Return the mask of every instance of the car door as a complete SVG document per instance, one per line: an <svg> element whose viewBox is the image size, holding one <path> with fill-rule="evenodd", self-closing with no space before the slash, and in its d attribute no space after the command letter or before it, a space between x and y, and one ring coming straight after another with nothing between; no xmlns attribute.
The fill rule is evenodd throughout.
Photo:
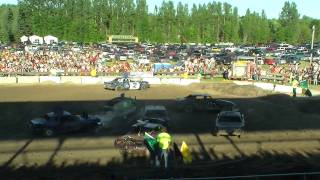
<svg viewBox="0 0 320 180"><path fill-rule="evenodd" d="M203 103L204 109L207 110L215 110L217 108L215 103L213 99L209 96L204 96Z"/></svg>
<svg viewBox="0 0 320 180"><path fill-rule="evenodd" d="M195 97L195 101L194 105L195 103L195 108L199 110L205 110L206 107L204 101L204 96L197 96Z"/></svg>
<svg viewBox="0 0 320 180"><path fill-rule="evenodd" d="M130 81L130 89L139 89L140 87L140 83L135 81Z"/></svg>
<svg viewBox="0 0 320 180"><path fill-rule="evenodd" d="M79 130L81 128L81 124L80 119L73 115L69 115L67 116L62 116L61 118L60 131L63 132L70 132Z"/></svg>

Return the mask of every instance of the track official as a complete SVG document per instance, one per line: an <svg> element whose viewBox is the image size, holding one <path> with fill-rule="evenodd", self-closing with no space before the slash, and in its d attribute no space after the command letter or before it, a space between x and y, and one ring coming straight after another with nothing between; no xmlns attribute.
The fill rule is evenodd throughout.
<svg viewBox="0 0 320 180"><path fill-rule="evenodd" d="M160 131L162 132L158 134L156 138L158 144L159 150L159 154L157 158L156 156L156 165L158 166L160 165L159 158L160 160L163 159L164 161L164 167L167 168L168 166L168 158L169 148L172 141L171 135L169 134L165 128L164 128Z"/></svg>

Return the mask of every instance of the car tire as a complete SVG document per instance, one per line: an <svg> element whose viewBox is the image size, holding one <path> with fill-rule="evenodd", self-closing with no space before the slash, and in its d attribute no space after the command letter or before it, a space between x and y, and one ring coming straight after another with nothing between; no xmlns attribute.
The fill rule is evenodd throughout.
<svg viewBox="0 0 320 180"><path fill-rule="evenodd" d="M44 132L45 136L49 137L53 136L54 133L52 129L46 129Z"/></svg>
<svg viewBox="0 0 320 180"><path fill-rule="evenodd" d="M102 128L103 127L97 126L99 127L95 127L93 130L93 133L96 134L100 133Z"/></svg>
<svg viewBox="0 0 320 180"><path fill-rule="evenodd" d="M216 130L213 130L212 134L214 135L212 136L218 136L219 134L218 135L218 130L214 129Z"/></svg>
<svg viewBox="0 0 320 180"><path fill-rule="evenodd" d="M141 84L141 85L140 89L143 90L147 89L146 85L145 84Z"/></svg>

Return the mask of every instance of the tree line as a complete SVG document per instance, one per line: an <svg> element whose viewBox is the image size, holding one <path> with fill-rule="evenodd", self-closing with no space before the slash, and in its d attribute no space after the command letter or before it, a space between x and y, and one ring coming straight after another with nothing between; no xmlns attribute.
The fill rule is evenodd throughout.
<svg viewBox="0 0 320 180"><path fill-rule="evenodd" d="M192 42L210 43L221 42L231 42L249 44L254 44L276 42L285 42L295 44L303 43L311 41L312 26L320 27L320 20L300 15L294 2L285 2L281 12L277 19L268 19L265 12L253 12L248 9L245 15L241 16L238 13L238 9L227 3L217 2L213 1L209 3L189 6L180 2L175 6L173 1L163 1L160 6L155 6L153 12L149 12L146 0L48 0L44 1L40 0L18 0L18 5L0 5L0 42L18 42L22 35L31 35L35 34L40 36L53 35L62 40L68 41L87 42L105 42L108 35L131 35L138 36L141 42L175 43ZM318 30L315 35L315 41L320 40L320 31Z"/></svg>

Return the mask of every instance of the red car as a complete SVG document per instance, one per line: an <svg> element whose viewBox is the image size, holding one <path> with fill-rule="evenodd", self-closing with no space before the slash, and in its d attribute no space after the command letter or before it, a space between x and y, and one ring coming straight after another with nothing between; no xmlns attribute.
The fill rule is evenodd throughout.
<svg viewBox="0 0 320 180"><path fill-rule="evenodd" d="M265 58L264 60L264 64L271 65L277 64L276 63L275 59L271 58Z"/></svg>

